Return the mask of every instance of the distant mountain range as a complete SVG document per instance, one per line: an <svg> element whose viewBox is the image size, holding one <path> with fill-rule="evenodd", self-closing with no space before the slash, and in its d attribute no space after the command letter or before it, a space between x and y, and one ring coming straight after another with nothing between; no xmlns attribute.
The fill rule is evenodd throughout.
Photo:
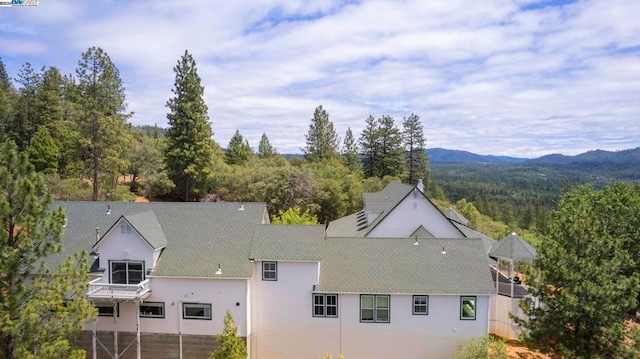
<svg viewBox="0 0 640 359"><path fill-rule="evenodd" d="M532 159L505 156L481 155L466 151L454 150L439 148L430 148L426 150L430 163L517 163L559 165L568 164L607 163L614 163L623 164L627 163L640 165L640 146L639 148L617 151L592 150L585 153L573 156L568 156L560 154L552 154Z"/></svg>

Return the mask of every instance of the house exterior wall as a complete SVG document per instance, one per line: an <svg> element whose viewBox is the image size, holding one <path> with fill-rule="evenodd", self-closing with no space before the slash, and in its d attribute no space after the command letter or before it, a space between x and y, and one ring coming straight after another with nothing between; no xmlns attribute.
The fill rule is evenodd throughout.
<svg viewBox="0 0 640 359"><path fill-rule="evenodd" d="M113 226L110 232L106 233L99 245L100 254L99 259L99 267L105 269L104 282L110 282L110 274L109 261L117 260L120 261L143 261L145 271L154 268L155 264L155 251L140 235L133 230L128 234L120 232L120 223L124 223L122 221Z"/></svg>
<svg viewBox="0 0 640 359"><path fill-rule="evenodd" d="M257 358L311 358L311 353L317 353L322 348L315 339L323 329L317 326L324 318L312 318L312 294L313 286L318 283L319 267L319 262L289 262L277 261L277 267L278 276L276 281L262 281L262 261L255 261L251 292L252 298L252 332L250 340L252 357Z"/></svg>
<svg viewBox="0 0 640 359"><path fill-rule="evenodd" d="M238 329L238 335L242 337L247 336L247 306L246 295L248 280L170 278L156 277L151 279L151 287L152 293L144 302L164 302L165 318L140 318L141 332L148 333L179 334L182 325L182 333L186 335L214 335L223 331L223 321L226 311L230 310ZM124 332L136 332L136 303L119 303L120 314L117 320L117 330ZM182 302L191 303L211 303L212 320L191 319L182 319ZM113 319L109 317L99 317L96 329L100 331L113 331L114 327ZM91 324L85 325L85 330L91 330Z"/></svg>
<svg viewBox="0 0 640 359"><path fill-rule="evenodd" d="M463 238L463 236L433 204L429 201L420 193L415 192L411 193L388 214L367 236L370 237L391 237L408 238L421 225L437 238Z"/></svg>

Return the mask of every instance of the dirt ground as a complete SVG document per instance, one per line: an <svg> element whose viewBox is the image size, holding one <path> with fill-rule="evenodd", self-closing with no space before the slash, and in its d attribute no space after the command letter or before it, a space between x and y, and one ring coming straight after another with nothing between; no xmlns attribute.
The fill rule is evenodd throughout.
<svg viewBox="0 0 640 359"><path fill-rule="evenodd" d="M511 342L513 343L508 343L507 352L508 358L513 359L550 359L550 357L535 351L533 351L521 345L516 342Z"/></svg>

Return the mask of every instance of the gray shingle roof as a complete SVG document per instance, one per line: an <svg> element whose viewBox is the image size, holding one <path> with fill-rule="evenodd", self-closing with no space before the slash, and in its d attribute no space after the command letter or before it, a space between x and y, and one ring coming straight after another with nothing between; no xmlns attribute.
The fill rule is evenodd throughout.
<svg viewBox="0 0 640 359"><path fill-rule="evenodd" d="M537 253L535 248L514 233L510 234L493 245L489 253L492 257L516 260L520 260L533 261L536 257Z"/></svg>
<svg viewBox="0 0 640 359"><path fill-rule="evenodd" d="M117 202L54 202L53 207L64 207L68 221L63 236L64 252L50 257L47 262L51 265L57 265L73 253L81 251L90 251L96 240L96 226L102 235L122 216L134 222L136 227L152 245L161 246L166 239L166 247L156 268L155 276L197 277L214 277L219 262L223 272L221 277L244 278L251 278L252 266L248 259L255 225L262 224L265 219L266 207L264 203L245 203L241 211L239 203L163 203L159 202L143 203ZM141 220L149 217L148 212L154 213L165 239L163 240L157 227L151 223L142 224ZM111 209L110 214L106 214L108 205Z"/></svg>
<svg viewBox="0 0 640 359"><path fill-rule="evenodd" d="M457 222L466 226L469 222L469 220L461 214L454 209L450 208L445 211L445 216L451 220Z"/></svg>
<svg viewBox="0 0 640 359"><path fill-rule="evenodd" d="M162 227L158 221L157 217L153 211L143 213L123 216L139 234L155 249L166 247L167 243L167 240L163 231Z"/></svg>
<svg viewBox="0 0 640 359"><path fill-rule="evenodd" d="M416 238L435 238L428 230L421 225L411 234L411 236L409 237Z"/></svg>
<svg viewBox="0 0 640 359"><path fill-rule="evenodd" d="M270 225L260 225L255 228L253 241L250 252L249 258L257 260L304 261L319 261L323 259L324 255L324 244L325 232L324 225L302 225L282 224L278 225L272 224Z"/></svg>
<svg viewBox="0 0 640 359"><path fill-rule="evenodd" d="M494 287L490 272L486 252L480 239L419 239L419 245L414 245L414 238L327 238L325 257L323 262L319 286L315 289L322 292L381 293L393 294L398 293L449 294L466 294L489 295L494 293ZM446 253L442 254L443 246Z"/></svg>

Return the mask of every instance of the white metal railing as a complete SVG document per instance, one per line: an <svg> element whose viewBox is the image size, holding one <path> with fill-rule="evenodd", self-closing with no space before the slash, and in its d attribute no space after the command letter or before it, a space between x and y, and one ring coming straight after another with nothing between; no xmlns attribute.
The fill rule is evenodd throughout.
<svg viewBox="0 0 640 359"><path fill-rule="evenodd" d="M139 299L147 293L150 292L150 279L147 279L137 284L122 284L104 283L102 278L98 278L89 282L89 286L86 294L89 299Z"/></svg>

